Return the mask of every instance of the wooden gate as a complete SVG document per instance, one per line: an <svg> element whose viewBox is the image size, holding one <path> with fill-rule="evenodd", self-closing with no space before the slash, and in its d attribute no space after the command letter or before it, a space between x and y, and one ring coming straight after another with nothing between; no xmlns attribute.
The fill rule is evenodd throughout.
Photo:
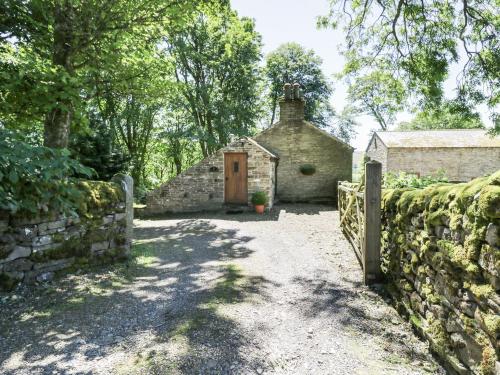
<svg viewBox="0 0 500 375"><path fill-rule="evenodd" d="M371 161L365 164L365 179L358 184L347 182L338 182L338 206L340 217L340 226L343 233L352 245L360 263L363 269L365 285L371 284L380 281L380 250L381 214L381 164L375 161Z"/></svg>

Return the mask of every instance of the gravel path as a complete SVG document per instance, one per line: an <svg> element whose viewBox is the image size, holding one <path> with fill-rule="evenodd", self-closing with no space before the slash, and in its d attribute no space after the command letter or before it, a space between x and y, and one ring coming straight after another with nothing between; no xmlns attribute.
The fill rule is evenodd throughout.
<svg viewBox="0 0 500 375"><path fill-rule="evenodd" d="M305 374L410 374L445 373L428 353L427 346L414 336L410 328L384 300L381 292L361 286L361 271L353 252L338 229L338 213L325 206L302 205L276 206L272 213L261 216L251 213L235 214L201 214L157 220L136 220L134 262L97 269L88 274L68 276L33 289L21 289L10 295L0 295L0 373L5 374Z"/></svg>

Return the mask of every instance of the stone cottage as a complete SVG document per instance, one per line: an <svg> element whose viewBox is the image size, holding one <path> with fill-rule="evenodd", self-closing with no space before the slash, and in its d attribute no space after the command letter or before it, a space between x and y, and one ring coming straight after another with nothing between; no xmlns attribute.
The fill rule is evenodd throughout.
<svg viewBox="0 0 500 375"><path fill-rule="evenodd" d="M468 181L474 178L495 172L500 168L500 138L491 136L481 129L452 129L448 130L400 131L380 131L373 134L366 150L366 155L371 159L382 163L383 172L392 172L396 173L401 171L421 176L435 175L443 170L448 180L456 182Z"/></svg>
<svg viewBox="0 0 500 375"><path fill-rule="evenodd" d="M216 152L147 195L147 213L184 212L221 209L225 205L250 205L251 195L257 191L265 191L269 197L270 208L275 201L298 202L322 202L335 203L337 180L350 180L352 176L352 158L353 148L344 142L304 120L304 110L305 102L301 95L299 86L286 84L284 96L280 103L280 120L253 138L246 137L236 141Z"/></svg>

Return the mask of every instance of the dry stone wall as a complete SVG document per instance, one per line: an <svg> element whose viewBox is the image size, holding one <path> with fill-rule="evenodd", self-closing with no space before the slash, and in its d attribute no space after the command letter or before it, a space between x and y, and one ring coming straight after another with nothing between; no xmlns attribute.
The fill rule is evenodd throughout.
<svg viewBox="0 0 500 375"><path fill-rule="evenodd" d="M74 215L63 215L51 212L28 215L15 215L0 211L0 290L10 290L20 282L30 283L48 281L52 279L56 271L72 268L77 269L91 263L111 262L126 258L130 251L133 215L132 180L130 176L117 176L112 183L93 181L81 182L78 187L84 195L80 206Z"/></svg>
<svg viewBox="0 0 500 375"><path fill-rule="evenodd" d="M413 325L429 339L432 349L458 374L500 374L500 232L500 170L489 177L479 178L468 183L435 185L424 189L384 190L382 209L382 269L389 281L390 289L401 307L408 315Z"/></svg>
<svg viewBox="0 0 500 375"><path fill-rule="evenodd" d="M265 191L269 198L269 206L272 206L274 199L275 159L266 151L257 145L251 140L245 138L232 143L217 152L213 155L204 159L200 162L148 194L146 200L147 207L146 214L155 214L173 212L191 212L217 210L221 209L224 203L224 154L232 152L248 153L247 165L248 171L248 203L250 204L251 195L257 191Z"/></svg>

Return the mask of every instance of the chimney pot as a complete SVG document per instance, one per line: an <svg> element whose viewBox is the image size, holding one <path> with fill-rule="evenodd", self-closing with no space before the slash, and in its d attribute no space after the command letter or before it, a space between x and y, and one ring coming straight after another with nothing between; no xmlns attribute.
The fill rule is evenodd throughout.
<svg viewBox="0 0 500 375"><path fill-rule="evenodd" d="M294 83L293 86L293 95L294 99L299 100L300 98L300 87L299 83Z"/></svg>
<svg viewBox="0 0 500 375"><path fill-rule="evenodd" d="M286 83L284 86L284 96L285 100L289 100L292 99L292 87L290 83Z"/></svg>
<svg viewBox="0 0 500 375"><path fill-rule="evenodd" d="M292 86L289 82L284 85L284 98L280 100L279 104L280 106L280 121L304 121L304 109L305 103L301 96L300 84L296 83L295 82Z"/></svg>

